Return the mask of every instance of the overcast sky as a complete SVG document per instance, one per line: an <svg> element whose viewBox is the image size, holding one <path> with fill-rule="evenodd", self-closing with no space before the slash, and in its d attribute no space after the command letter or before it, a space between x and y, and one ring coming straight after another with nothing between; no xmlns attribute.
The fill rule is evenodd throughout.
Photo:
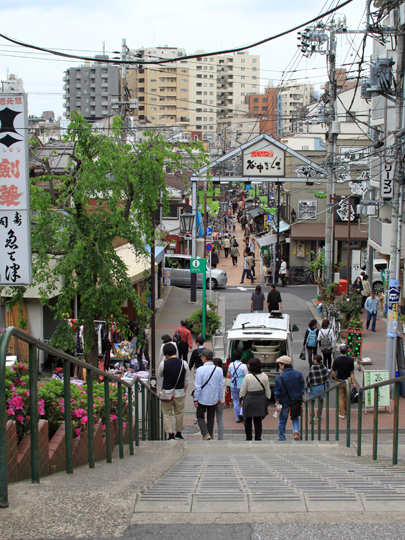
<svg viewBox="0 0 405 540"><path fill-rule="evenodd" d="M104 40L107 54L120 50L122 38L126 38L128 47L132 48L166 45L185 48L188 54L198 50L212 51L232 48L252 43L289 29L312 18L343 1L333 0L207 0L196 5L188 0L157 0L140 2L125 0L108 1L104 0L15 0L7 2L0 0L0 33L31 44L54 49L71 49L73 54L101 54ZM64 69L82 64L77 61L56 59L49 55L13 45L0 37L0 79L5 80L8 71L23 79L25 91L29 93L29 114L39 115L45 110L54 110L57 116L63 114L62 80ZM261 84L263 89L272 80L278 82L297 50L297 32L269 43L252 49L251 54L259 54L261 58ZM302 58L296 68L302 70L288 76L303 79L318 86L326 81L326 57L318 54L309 59ZM361 38L338 37L338 64L355 61ZM349 29L357 29L364 13L365 0L354 0L337 14L336 18L346 16Z"/></svg>

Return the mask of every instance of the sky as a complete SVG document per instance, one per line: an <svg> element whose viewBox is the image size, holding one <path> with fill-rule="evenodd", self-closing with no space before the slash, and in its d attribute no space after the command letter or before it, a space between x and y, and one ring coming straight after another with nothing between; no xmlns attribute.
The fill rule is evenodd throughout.
<svg viewBox="0 0 405 540"><path fill-rule="evenodd" d="M8 1L0 0L0 33L18 40L38 46L91 56L101 53L104 41L107 55L114 56L113 51L120 51L123 37L130 49L165 45L184 48L190 54L197 50L214 51L233 48L250 44L287 30L341 4L344 0L207 0L197 3L184 0L163 0L143 1L117 0L113 2L104 0L18 0ZM53 110L57 117L63 115L63 73L67 68L82 65L81 61L62 59L11 44L0 37L0 80L5 80L9 72L23 79L29 102L29 114L39 115L46 110ZM287 78L296 78L315 85L318 90L326 81L326 56L318 54L307 60L300 55L290 64L297 51L297 33L293 32L287 36L251 49L251 54L260 54L262 91L272 80L277 84L285 70L294 67L300 71L286 74ZM354 62L362 36L338 36L337 64ZM354 0L335 15L337 20L345 15L349 29L363 29L362 19L366 0Z"/></svg>

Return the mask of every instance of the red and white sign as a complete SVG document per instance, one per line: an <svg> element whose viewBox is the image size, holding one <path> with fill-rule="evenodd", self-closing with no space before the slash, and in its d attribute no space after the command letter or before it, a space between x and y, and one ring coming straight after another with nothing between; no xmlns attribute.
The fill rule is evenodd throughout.
<svg viewBox="0 0 405 540"><path fill-rule="evenodd" d="M285 177L285 151L264 139L259 141L243 151L243 168L242 175L250 177Z"/></svg>
<svg viewBox="0 0 405 540"><path fill-rule="evenodd" d="M28 122L26 94L12 93L8 94L0 94L0 285L19 285L31 283L31 240L29 172L28 149Z"/></svg>

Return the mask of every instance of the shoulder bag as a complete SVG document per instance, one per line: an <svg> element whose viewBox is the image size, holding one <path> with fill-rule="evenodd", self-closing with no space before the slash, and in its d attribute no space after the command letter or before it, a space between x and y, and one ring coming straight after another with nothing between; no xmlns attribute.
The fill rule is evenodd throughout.
<svg viewBox="0 0 405 540"><path fill-rule="evenodd" d="M260 384L261 385L266 396L266 405L269 406L270 404L270 400L267 396L265 390L265 388L263 384L260 380L256 375L257 374L253 374L254 376Z"/></svg>
<svg viewBox="0 0 405 540"><path fill-rule="evenodd" d="M181 366L179 374L177 380L173 389L165 390L167 389L161 389L160 393L159 394L159 399L162 401L173 401L174 399L174 392L175 390L181 374L184 368L183 360L181 360Z"/></svg>
<svg viewBox="0 0 405 540"><path fill-rule="evenodd" d="M280 377L285 390L289 401L290 406L290 410L291 420L301 417L300 416L302 408L302 401L291 401L291 399L288 391L283 379L282 374L280 374Z"/></svg>

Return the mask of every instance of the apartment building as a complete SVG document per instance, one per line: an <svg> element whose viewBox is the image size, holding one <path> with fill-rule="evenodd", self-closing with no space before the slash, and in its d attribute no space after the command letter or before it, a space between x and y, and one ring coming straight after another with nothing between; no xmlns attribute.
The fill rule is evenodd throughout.
<svg viewBox="0 0 405 540"><path fill-rule="evenodd" d="M23 81L22 79L13 74L9 74L8 73L6 81L1 81L1 84L2 92L24 92Z"/></svg>
<svg viewBox="0 0 405 540"><path fill-rule="evenodd" d="M276 88L269 87L265 89L265 94L255 93L250 94L245 97L245 101L248 106L248 111L249 117L257 118L259 123L259 133L268 133L274 136L277 134L277 104L280 97L277 92Z"/></svg>
<svg viewBox="0 0 405 540"><path fill-rule="evenodd" d="M303 109L308 106L311 102L315 101L314 92L314 85L308 84L298 84L294 85L285 86L279 90L279 94L281 97L281 107L282 112L281 125L282 135L286 135L292 131L295 123L301 117Z"/></svg>
<svg viewBox="0 0 405 540"><path fill-rule="evenodd" d="M196 136L203 139L211 136L217 132L219 120L230 115L234 119L240 115L239 106L244 104L246 95L253 92L258 92L260 85L260 57L244 52L227 55L204 57L204 51L195 51L202 56L189 61L190 84L190 131Z"/></svg>
<svg viewBox="0 0 405 540"><path fill-rule="evenodd" d="M181 60L164 64L140 66L136 69L128 70L127 82L131 93L131 98L138 98L138 120L142 123L165 127L172 125L177 125L185 132L189 132L189 68L187 60ZM175 59L186 54L185 49L165 46L159 47L140 48L130 51L132 57L137 56L140 60L157 61L161 59Z"/></svg>
<svg viewBox="0 0 405 540"><path fill-rule="evenodd" d="M98 61L92 64L88 63L78 68L70 68L66 70L63 79L65 117L68 118L73 110L78 110L87 120L95 120L108 116L111 112L111 106L113 102L119 101L120 93L120 76L119 69L115 66L102 62L109 57L101 55L96 57Z"/></svg>

